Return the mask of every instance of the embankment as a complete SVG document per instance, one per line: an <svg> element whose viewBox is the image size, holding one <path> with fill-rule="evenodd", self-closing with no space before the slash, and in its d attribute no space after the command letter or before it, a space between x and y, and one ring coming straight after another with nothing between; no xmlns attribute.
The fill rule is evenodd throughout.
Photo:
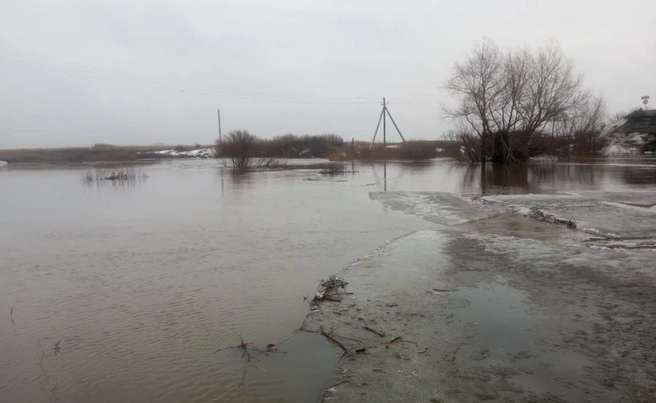
<svg viewBox="0 0 656 403"><path fill-rule="evenodd" d="M487 203L473 204L449 194L397 194L380 200L392 208L441 223L433 229L413 233L392 241L375 253L339 274L349 283L337 296L315 304L304 322L304 329L327 334L342 345L334 348L343 356L324 396L325 401L356 402L478 402L483 401L534 402L653 402L656 398L656 352L651 335L656 331L656 277L652 250L608 247L592 242L596 239L584 232L535 220L511 211L500 214L487 212ZM622 198L625 203L626 195L607 195L602 198ZM633 217L628 215L624 224L630 227ZM449 213L435 214L446 208Z"/></svg>

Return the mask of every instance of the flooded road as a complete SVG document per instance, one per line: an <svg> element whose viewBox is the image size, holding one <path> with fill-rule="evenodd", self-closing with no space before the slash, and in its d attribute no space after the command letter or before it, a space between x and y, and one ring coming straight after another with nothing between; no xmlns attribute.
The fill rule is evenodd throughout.
<svg viewBox="0 0 656 403"><path fill-rule="evenodd" d="M435 224L390 208L369 197L370 192L437 191L473 196L482 195L570 192L640 191L656 185L655 160L630 159L573 164L536 164L505 169L489 167L484 173L477 167L447 163L346 164L350 174L327 176L310 167L238 174L219 168L215 161L183 160L141 166L149 178L127 183L84 183L81 178L87 167L7 167L0 172L0 312L0 358L0 401L22 402L199 401L309 402L319 400L338 358L326 340L314 334L300 334L279 346L280 352L258 357L261 361L243 377L244 361L237 350L214 351L240 342L238 334L259 347L285 340L301 323L309 308L304 296L312 295L318 282L368 254L387 241L415 231L433 228ZM292 161L298 165L318 161Z"/></svg>

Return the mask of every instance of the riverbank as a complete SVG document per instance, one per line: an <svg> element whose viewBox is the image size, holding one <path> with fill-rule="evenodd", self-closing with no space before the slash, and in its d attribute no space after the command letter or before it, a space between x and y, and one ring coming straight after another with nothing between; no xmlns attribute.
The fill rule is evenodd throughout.
<svg viewBox="0 0 656 403"><path fill-rule="evenodd" d="M656 247L645 240L656 233L652 208L656 199L654 192L587 194L574 201L558 195L516 198L511 200L473 203L446 193L371 193L371 197L394 209L418 216L436 224L434 229L411 233L393 241L340 274L349 284L338 295L342 302L326 301L316 304L304 322L303 329L327 333L346 349L326 392L323 401L364 402L421 401L428 402L528 401L533 402L652 402L656 397L656 349L652 336L656 331L656 274L652 263ZM596 234L539 221L522 211L536 209L569 214L588 205L605 205L614 210L610 221L601 209L588 208L579 221L584 229L603 222L609 234ZM624 208L639 205L642 209Z"/></svg>
<svg viewBox="0 0 656 403"><path fill-rule="evenodd" d="M191 145L176 145L125 146L104 144L97 144L90 147L45 148L25 149L8 149L0 150L0 160L11 164L16 163L36 163L63 164L93 162L126 162L144 159L187 158L213 158L213 152L211 146Z"/></svg>

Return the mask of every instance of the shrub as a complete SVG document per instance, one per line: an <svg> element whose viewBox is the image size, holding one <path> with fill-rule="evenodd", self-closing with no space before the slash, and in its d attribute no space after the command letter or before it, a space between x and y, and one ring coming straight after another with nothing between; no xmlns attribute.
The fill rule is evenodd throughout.
<svg viewBox="0 0 656 403"><path fill-rule="evenodd" d="M316 135L304 135L302 136L290 134L275 137L269 140L262 140L260 146L262 155L270 157L283 158L309 158L326 157L330 152L343 145L344 141L340 136L334 134Z"/></svg>
<svg viewBox="0 0 656 403"><path fill-rule="evenodd" d="M227 134L224 138L222 142L217 141L215 145L217 156L230 158L233 168L244 169L249 167L253 161L253 159L256 155L259 141L257 137L245 130L236 130Z"/></svg>

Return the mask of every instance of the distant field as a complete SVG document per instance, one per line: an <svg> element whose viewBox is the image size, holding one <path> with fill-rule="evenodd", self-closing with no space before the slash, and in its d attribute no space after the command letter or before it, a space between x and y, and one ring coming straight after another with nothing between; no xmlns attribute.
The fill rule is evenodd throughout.
<svg viewBox="0 0 656 403"><path fill-rule="evenodd" d="M156 152L166 150L174 150L179 152L196 150L202 148L213 148L215 145L159 145L137 146L124 146L105 144L98 144L88 147L51 148L25 149L0 149L0 161L11 163L39 163L62 164L94 162L124 162L142 159L193 158L188 156L160 154ZM421 160L439 157L447 157L459 152L461 143L456 141L441 140L437 141L409 140L407 144L399 143L387 143L387 148L383 148L382 143L376 143L372 149L369 142L356 142L352 145L349 141L323 154L311 156L328 158L332 160L349 160L353 159L374 160L394 159L409 160ZM272 141L267 149L263 150L262 155L284 158L293 158L302 157L295 148L301 150L307 147L296 147L290 152L270 146L276 142Z"/></svg>
<svg viewBox="0 0 656 403"><path fill-rule="evenodd" d="M161 145L139 146L120 146L104 144L98 144L88 147L52 148L30 149L10 149L0 150L0 161L4 161L10 163L72 163L95 162L105 161L110 162L133 161L138 159L137 153L146 153L158 151L175 149L186 150L192 150L203 146L197 145ZM157 154L153 155L149 154L149 158L155 157Z"/></svg>

